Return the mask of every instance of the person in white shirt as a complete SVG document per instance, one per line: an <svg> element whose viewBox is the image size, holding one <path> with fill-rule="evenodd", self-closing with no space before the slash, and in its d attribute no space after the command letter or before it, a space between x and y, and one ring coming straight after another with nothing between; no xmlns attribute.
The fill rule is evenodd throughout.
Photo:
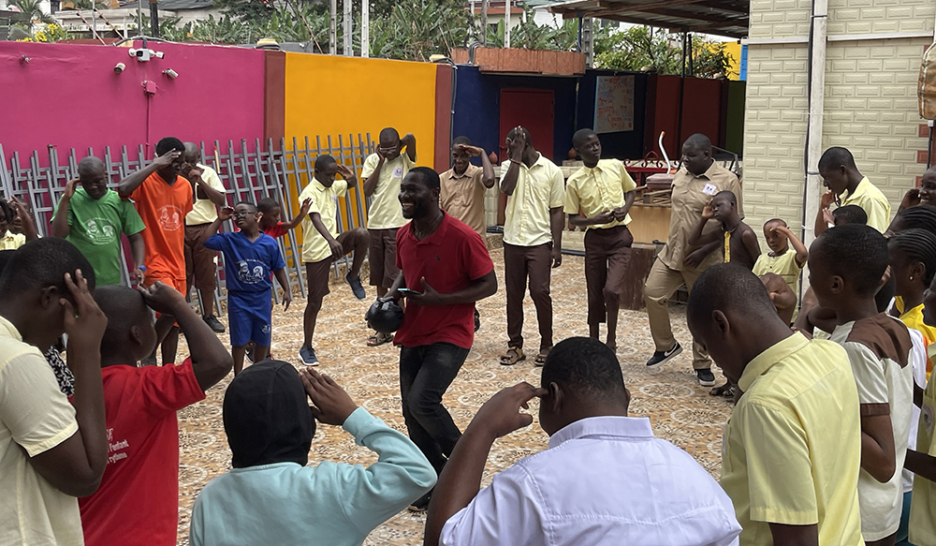
<svg viewBox="0 0 936 546"><path fill-rule="evenodd" d="M494 545L533 546L656 544L675 546L736 544L740 529L731 500L712 477L688 454L666 441L654 438L648 418L628 418L630 395L625 386L620 365L613 351L598 340L577 336L557 344L549 354L542 372L542 389L524 382L501 391L481 407L455 448L439 480L429 508L424 544L428 546ZM494 477L491 487L478 491L489 451L495 439L532 424L532 415L519 412L535 397L540 398L539 423L550 436L549 449L524 459Z"/></svg>

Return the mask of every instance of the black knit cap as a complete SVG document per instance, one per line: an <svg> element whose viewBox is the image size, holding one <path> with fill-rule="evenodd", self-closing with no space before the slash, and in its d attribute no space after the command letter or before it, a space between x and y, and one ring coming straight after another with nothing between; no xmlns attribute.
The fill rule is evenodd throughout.
<svg viewBox="0 0 936 546"><path fill-rule="evenodd" d="M232 455L233 468L240 468L286 462L294 462L304 466L308 461L308 455L315 430L315 422L310 409L306 393L296 370L289 362L267 360L248 367L232 381L225 394L223 405L223 421Z"/></svg>

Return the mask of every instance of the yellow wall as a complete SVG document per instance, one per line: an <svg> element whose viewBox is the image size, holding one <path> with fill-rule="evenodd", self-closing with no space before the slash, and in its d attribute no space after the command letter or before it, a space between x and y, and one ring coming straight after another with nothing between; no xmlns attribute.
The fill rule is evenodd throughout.
<svg viewBox="0 0 936 546"><path fill-rule="evenodd" d="M725 43L725 51L732 56L732 62L727 75L730 80L738 80L740 76L741 46L741 44L735 41Z"/></svg>
<svg viewBox="0 0 936 546"><path fill-rule="evenodd" d="M375 146L380 130L386 127L394 127L403 135L413 132L417 142L417 164L432 167L434 163L436 88L436 64L296 53L287 53L285 83L285 134L287 149L291 149L294 136L300 149L304 148L304 138L308 135L312 149L316 146L315 137L319 135L323 147L327 147L327 137L331 134L333 147L337 148L339 134L347 147L349 134L353 134L355 142L359 133L366 143L368 131ZM361 157L356 166L356 173L360 174ZM301 184L307 183L303 175ZM350 167L350 159L344 162Z"/></svg>

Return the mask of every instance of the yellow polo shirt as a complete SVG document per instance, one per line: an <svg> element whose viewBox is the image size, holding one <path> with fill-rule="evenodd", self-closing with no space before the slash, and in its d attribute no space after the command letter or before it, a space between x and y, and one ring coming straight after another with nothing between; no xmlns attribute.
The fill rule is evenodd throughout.
<svg viewBox="0 0 936 546"><path fill-rule="evenodd" d="M909 527L909 541L918 546L936 546L936 494L936 483L919 476L914 479ZM924 392L918 431L916 451L936 458L936 435L934 435L934 423L936 423L936 380L930 378ZM928 355L931 359L936 357L936 345L929 345L928 350Z"/></svg>
<svg viewBox="0 0 936 546"><path fill-rule="evenodd" d="M517 184L513 193L507 199L503 242L517 246L538 246L552 241L550 218L550 209L564 206L564 179L561 169L541 154L530 168L520 161ZM501 164L501 186L512 162L508 160Z"/></svg>
<svg viewBox="0 0 936 546"><path fill-rule="evenodd" d="M312 182L305 187L299 197L299 202L303 203L307 199L311 199L311 205L308 213L302 220L303 245L302 256L303 263L319 262L331 258L331 249L326 239L315 227L310 218L311 213L319 213L323 223L333 237L338 237L336 220L338 203L338 198L346 193L348 188L347 182L343 180L335 180L330 188L324 187L317 179L313 178Z"/></svg>
<svg viewBox="0 0 936 546"><path fill-rule="evenodd" d="M571 215L583 214L587 219L602 213L625 205L624 194L636 189L636 184L626 171L622 161L603 159L593 168L583 167L569 177L566 186L564 212ZM613 220L607 224L588 226L588 229L605 229L628 224L632 221L628 213L623 221Z"/></svg>
<svg viewBox="0 0 936 546"><path fill-rule="evenodd" d="M768 523L795 525L818 524L820 545L862 545L857 487L860 465L861 439L858 394L846 351L834 342L807 339L802 334L796 333L769 348L748 363L739 381L739 388L744 392L730 418L724 435L721 484L733 503L742 531L739 542L748 546L774 544Z"/></svg>
<svg viewBox="0 0 936 546"><path fill-rule="evenodd" d="M855 189L850 195L846 192L843 196L842 205L856 205L862 208L866 212L868 219L867 225L872 227L882 233L889 227L890 211L890 203L880 190L870 182L868 178L864 177Z"/></svg>
<svg viewBox="0 0 936 546"><path fill-rule="evenodd" d="M741 185L736 175L714 160L705 173L698 175L691 174L683 167L673 176L671 217L667 242L658 258L672 270L680 271L684 269L683 262L686 256L699 247L688 245L688 240L702 215L703 208L719 191L732 191L736 196L740 218L744 218ZM723 259L720 252L712 252L699 266L699 272ZM722 230L721 224L717 222L709 222L703 233Z"/></svg>
<svg viewBox="0 0 936 546"><path fill-rule="evenodd" d="M24 234L16 234L8 230L0 239L0 250L15 250L22 246L26 243L26 238Z"/></svg>
<svg viewBox="0 0 936 546"><path fill-rule="evenodd" d="M80 545L84 543L77 499L58 490L36 471L28 459L53 449L78 432L75 410L60 390L53 371L39 350L23 342L21 335L13 324L0 316L0 493L0 544L41 544Z"/></svg>
<svg viewBox="0 0 936 546"><path fill-rule="evenodd" d="M368 214L367 229L393 229L401 227L407 222L402 215L402 209L398 198L402 180L405 176L415 165L404 151L398 157L391 161L385 161L381 169L378 182L375 191L367 208ZM379 155L372 154L366 159L362 168L361 179L365 180L371 176L379 163Z"/></svg>
<svg viewBox="0 0 936 546"><path fill-rule="evenodd" d="M793 293L799 296L799 286L800 272L805 264L801 265L796 261L796 253L792 248L788 248L783 254L771 257L770 253L762 253L758 258L754 265L753 270L754 274L761 276L769 272L774 273L782 277ZM793 320L795 320L798 314L798 309L794 311Z"/></svg>
<svg viewBox="0 0 936 546"><path fill-rule="evenodd" d="M904 310L904 303L901 296L896 296L894 304L900 314L899 319L909 328L916 330L922 335L924 343L927 348L936 342L936 328L935 328L924 323L923 312L924 305L921 304L909 310ZM932 361L928 356L927 361L927 380L933 369Z"/></svg>
<svg viewBox="0 0 936 546"><path fill-rule="evenodd" d="M215 221L218 217L216 205L209 199L202 199L198 197L197 185L193 192L193 208L186 216L185 221L185 225L190 226L209 224ZM197 164L197 168L203 171L202 176L202 180L210 187L217 190L223 194L226 193L226 189L216 171L207 165Z"/></svg>

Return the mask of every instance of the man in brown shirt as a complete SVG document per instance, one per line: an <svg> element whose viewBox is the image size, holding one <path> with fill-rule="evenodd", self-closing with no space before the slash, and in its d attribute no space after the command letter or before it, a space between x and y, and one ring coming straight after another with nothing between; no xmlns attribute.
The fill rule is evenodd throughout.
<svg viewBox="0 0 936 546"><path fill-rule="evenodd" d="M700 218L704 207L721 191L732 191L737 198L738 215L743 218L741 185L736 175L715 162L711 155L711 142L704 134L694 134L687 139L682 148L682 166L674 177L672 189L672 208L668 240L653 265L643 291L650 327L656 350L647 363L648 368L657 368L681 352L682 348L673 335L669 319L668 300L683 283L690 291L697 278L708 267L721 261L720 253L712 253L721 245L719 241L700 247L690 245L688 240ZM711 360L699 344L693 343L693 365L701 386L714 386L715 378L711 370ZM705 231L719 230L719 226L710 224Z"/></svg>
<svg viewBox="0 0 936 546"><path fill-rule="evenodd" d="M492 164L482 148L473 146L467 137L461 136L454 139L451 151L452 157L452 168L441 174L440 208L473 229L485 240L486 226L484 216L484 196L486 189L494 187L496 180ZM481 156L482 167L471 164L470 158Z"/></svg>

